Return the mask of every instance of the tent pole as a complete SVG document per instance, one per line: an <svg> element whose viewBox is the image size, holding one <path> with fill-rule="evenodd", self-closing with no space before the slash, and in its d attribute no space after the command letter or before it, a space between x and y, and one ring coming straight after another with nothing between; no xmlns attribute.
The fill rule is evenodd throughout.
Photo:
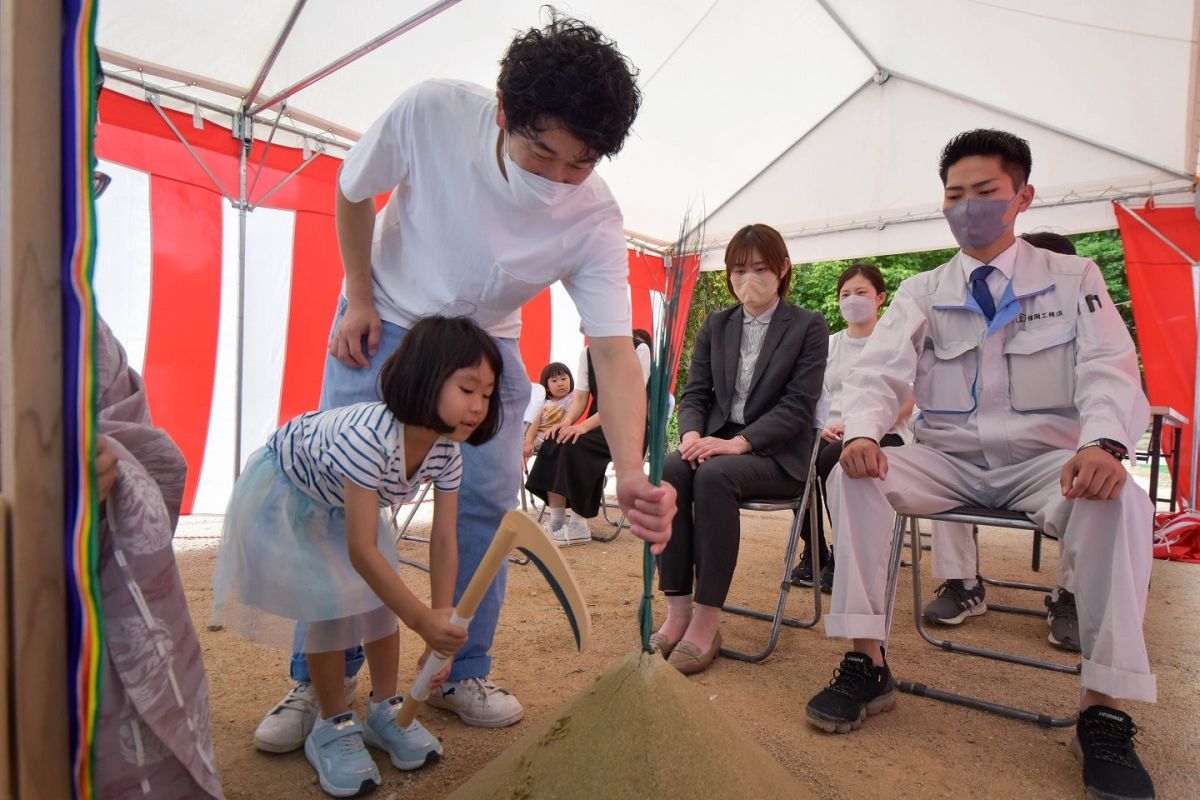
<svg viewBox="0 0 1200 800"><path fill-rule="evenodd" d="M1168 174L1174 177L1192 181L1194 177L1186 166L1181 168L1162 164L1088 137L1014 111L906 74L892 71L890 76L929 90L985 109L1003 114L1019 121L1066 137L1072 140L1130 160Z"/></svg>
<svg viewBox="0 0 1200 800"><path fill-rule="evenodd" d="M440 0L392 28L306 77L250 108L246 113L250 116L254 116L288 98L419 25L457 3L461 0Z"/></svg>
<svg viewBox="0 0 1200 800"><path fill-rule="evenodd" d="M243 109L249 106L256 98L277 58L288 38L307 0L297 0L286 20L276 40L264 61L244 101Z"/></svg>
<svg viewBox="0 0 1200 800"><path fill-rule="evenodd" d="M265 192L257 201L250 205L249 210L255 210L281 189L324 152L321 150L314 150L309 157L300 163L295 169L282 179L274 186ZM254 187L251 185L251 193Z"/></svg>
<svg viewBox="0 0 1200 800"><path fill-rule="evenodd" d="M234 134L239 143L239 182L238 219L238 298L236 347L235 400L234 479L240 475L241 465L243 414L243 372L246 246L247 213L248 207L247 188L248 152L253 141L251 129L253 122L250 116L240 115L235 119Z"/></svg>
<svg viewBox="0 0 1200 800"><path fill-rule="evenodd" d="M286 110L286 103L284 103L275 118L261 154L258 162L253 182L251 184L247 193L247 197L252 196L265 166L265 160L272 144L275 134L278 129L281 119Z"/></svg>
<svg viewBox="0 0 1200 800"><path fill-rule="evenodd" d="M168 127L221 193L224 198L232 200L231 196L220 181L161 108L157 93L147 90L146 98L164 121Z"/></svg>
<svg viewBox="0 0 1200 800"><path fill-rule="evenodd" d="M842 233L868 229L878 229L905 224L925 222L944 219L941 210L932 212L910 213L895 217L851 221L843 224L795 228L782 226L779 231L787 242L799 241L808 237ZM1134 200L1190 191L1189 187L1181 185L1174 187L1162 187L1133 191L1118 191L1113 187L1093 195L1067 197L1063 199L1036 199L1030 208L1035 209L1092 204L1107 201L1119 204L1125 201ZM707 253L725 248L730 239L726 236L705 241L703 252ZM1184 253L1184 257L1190 264L1191 258ZM946 247L951 247L953 243L947 243ZM1116 193L1109 194L1110 190Z"/></svg>
<svg viewBox="0 0 1200 800"><path fill-rule="evenodd" d="M304 137L313 138L327 136L334 136L344 140L322 139L324 143L348 151L359 135L305 114L292 111L288 115L293 120L320 128L320 130L305 130L283 122L275 126L280 130ZM233 118L237 115L238 111L164 87L147 83L143 80L131 78L124 74L106 70L103 72L105 80L112 80L193 105Z"/></svg>

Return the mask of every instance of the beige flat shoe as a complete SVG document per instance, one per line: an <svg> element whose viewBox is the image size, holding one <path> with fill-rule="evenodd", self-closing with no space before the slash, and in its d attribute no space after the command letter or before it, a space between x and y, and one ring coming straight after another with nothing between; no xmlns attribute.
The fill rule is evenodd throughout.
<svg viewBox="0 0 1200 800"><path fill-rule="evenodd" d="M660 652L664 658L668 658L678 643L673 644L669 642L668 637L660 631L656 631L649 636L649 645L652 652Z"/></svg>
<svg viewBox="0 0 1200 800"><path fill-rule="evenodd" d="M701 652L697 646L690 641L684 640L678 643L668 659L668 663L675 667L681 673L685 675L697 674L707 669L715 659L721 649L722 639L719 630L709 650Z"/></svg>

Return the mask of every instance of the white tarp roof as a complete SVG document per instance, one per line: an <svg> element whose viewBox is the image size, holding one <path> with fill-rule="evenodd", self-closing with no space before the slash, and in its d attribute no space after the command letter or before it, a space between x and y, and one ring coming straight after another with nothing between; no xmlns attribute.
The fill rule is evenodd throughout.
<svg viewBox="0 0 1200 800"><path fill-rule="evenodd" d="M953 244L938 214L941 191L935 164L941 146L956 132L975 127L1000 126L1030 139L1034 155L1033 182L1044 205L1022 218L1026 227L1073 232L1113 227L1110 198L1186 192L1197 169L1198 0L802 0L557 0L557 10L590 21L610 36L640 69L644 106L624 151L599 169L623 206L627 230L652 240L672 241L688 203L701 199L709 214L706 234L715 247L746 222L766 222L786 232L795 261L930 249ZM431 0L105 0L96 33L106 69L162 86L231 108L240 105L295 7L303 8L256 98L263 101L428 7ZM464 0L288 99L293 117L354 139L407 87L429 77L453 77L494 86L498 61L515 31L544 23L546 14L535 0ZM262 114L257 132L264 136L277 107Z"/></svg>

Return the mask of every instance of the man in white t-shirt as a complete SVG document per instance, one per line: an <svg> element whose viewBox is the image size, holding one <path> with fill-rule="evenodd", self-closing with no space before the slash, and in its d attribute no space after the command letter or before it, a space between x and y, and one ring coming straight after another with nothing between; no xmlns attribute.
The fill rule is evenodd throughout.
<svg viewBox="0 0 1200 800"><path fill-rule="evenodd" d="M614 458L620 503L637 534L659 551L668 539L675 503L671 487L650 485L641 468L646 403L640 367L629 341L631 315L627 289L627 253L620 209L603 180L592 171L599 160L620 151L641 101L628 60L599 31L576 20L556 17L548 26L518 35L503 58L496 91L458 81L432 80L408 89L366 133L346 158L337 183L337 226L345 277L323 381L322 409L376 398L377 370L416 320L429 314L468 315L492 334L504 357L504 376L497 392L505 407L501 433L483 447L463 447L464 477L459 501L457 598L477 566L504 512L515 506L520 478L521 416L531 389L518 350L521 306L555 281L561 281L578 309L601 381L630 390L612 393L614 413L606 431ZM468 724L494 728L515 723L524 714L519 701L489 680L490 649L504 593L506 573L502 570L472 620L468 643L456 656L449 680L428 702L455 712ZM316 708L303 658L292 658L293 690L265 718L254 735L258 748L279 753L300 747L314 720ZM351 692L362 654L347 651L347 692ZM386 206L376 215L374 197L390 192ZM307 633L298 627L298 644Z"/></svg>

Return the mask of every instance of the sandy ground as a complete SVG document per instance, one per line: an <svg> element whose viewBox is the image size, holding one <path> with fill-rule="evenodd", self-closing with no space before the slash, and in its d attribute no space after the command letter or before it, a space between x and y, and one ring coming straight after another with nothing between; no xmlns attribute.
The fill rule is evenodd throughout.
<svg viewBox="0 0 1200 800"><path fill-rule="evenodd" d="M821 798L1083 797L1079 766L1068 751L1071 729L1048 729L905 694L893 712L876 717L851 736L830 736L811 729L803 720L803 706L828 680L844 649L843 642L824 638L820 625L816 630L784 629L776 653L759 665L720 658L709 671L691 679L748 735ZM422 720L444 743L446 756L437 766L402 774L376 753L384 783L376 798L439 798L445 796L517 738L639 646L635 615L640 589L641 545L626 532L612 543L573 547L564 552L589 600L594 628L592 649L576 654L568 626L540 574L532 567L511 567L507 599L494 649L494 680L513 691L526 708L525 720L507 730L470 729L448 713L428 708ZM250 738L259 718L287 691L286 655L241 640L226 631L208 632L215 536L219 534L220 518L185 517L178 531L179 562L192 614L199 630L211 692L213 735L225 790L230 798L323 798L303 754L267 755L254 750ZM1155 561L1145 630L1160 693L1158 705L1132 704L1141 756L1154 777L1160 798L1200 798L1200 727L1200 566ZM1065 716L1072 713L1077 677L943 652L919 640L912 623L911 570L904 569L901 579L889 661L898 677ZM788 520L782 514L746 513L744 518L743 547L729 602L768 608L777 589ZM990 612L953 631L952 639L1072 664L1069 657L1047 644L1045 619ZM1030 571L1030 535L986 528L981 534L983 567L989 576L1050 583L1057 561L1057 543L1048 541L1041 574ZM765 644L768 623L727 615L722 629L726 645L748 650ZM1042 607L1040 594L991 588L988 601ZM401 683L411 682L419 642L413 633L403 633ZM789 612L803 616L812 613L811 593L792 590ZM428 590L423 573L404 566L403 575L419 592ZM426 546L403 541L401 554L424 560ZM928 557L922 560L925 596L932 592ZM357 704L364 707L368 686L361 682ZM421 514L410 531L428 530Z"/></svg>

